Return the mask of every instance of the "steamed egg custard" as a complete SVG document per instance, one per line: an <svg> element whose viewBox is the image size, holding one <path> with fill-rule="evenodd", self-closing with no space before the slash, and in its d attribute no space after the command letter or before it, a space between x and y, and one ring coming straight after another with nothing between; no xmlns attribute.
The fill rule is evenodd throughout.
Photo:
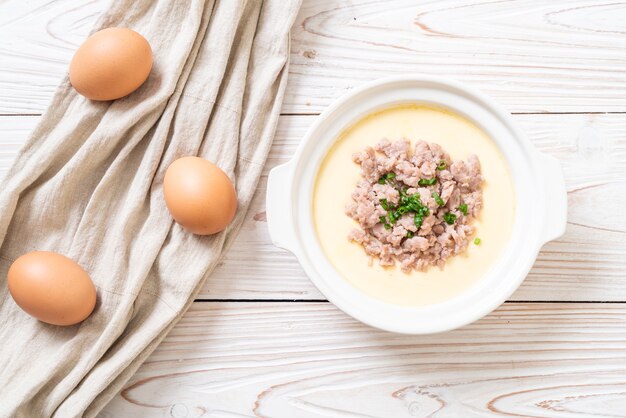
<svg viewBox="0 0 626 418"><path fill-rule="evenodd" d="M395 305L418 306L439 303L461 294L484 276L499 257L511 236L515 214L515 196L512 179L505 159L492 139L470 120L448 110L423 105L405 105L387 109L367 116L342 132L324 158L318 171L313 196L313 221L320 246L335 270L352 285L372 297ZM403 235L397 241L398 261L379 253L377 237L383 235L390 236L399 229ZM408 165L408 158L421 166L398 171L382 165L373 154L385 153L381 158L394 158L404 152L407 160L394 166ZM354 208L356 196L363 187L370 187L360 196L375 196L376 212L361 214L362 208ZM362 233L363 223L355 220L359 216L370 216L371 224ZM438 244L444 239L452 243L449 251ZM420 173L419 183L410 177L411 169ZM424 155L437 157L434 162L424 161ZM374 174L365 170L369 163ZM424 232L427 226L431 233L430 237ZM408 248L414 248L414 253L410 254ZM456 187L456 194L449 191Z"/></svg>

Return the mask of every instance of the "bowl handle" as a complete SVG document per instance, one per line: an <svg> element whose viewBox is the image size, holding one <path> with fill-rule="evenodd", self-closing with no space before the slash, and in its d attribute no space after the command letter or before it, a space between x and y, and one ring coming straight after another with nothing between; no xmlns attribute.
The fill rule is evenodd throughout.
<svg viewBox="0 0 626 418"><path fill-rule="evenodd" d="M271 241L276 246L287 250L295 254L297 246L297 241L294 227L293 210L293 200L291 190L291 183L293 176L293 172L291 162L273 168L269 173L268 180L266 198L266 207L267 223Z"/></svg>
<svg viewBox="0 0 626 418"><path fill-rule="evenodd" d="M539 152L540 170L540 176L544 181L545 188L544 189L546 206L544 218L545 222L542 232L542 243L544 244L561 236L565 233L567 222L567 192L563 174L560 163L556 158Z"/></svg>

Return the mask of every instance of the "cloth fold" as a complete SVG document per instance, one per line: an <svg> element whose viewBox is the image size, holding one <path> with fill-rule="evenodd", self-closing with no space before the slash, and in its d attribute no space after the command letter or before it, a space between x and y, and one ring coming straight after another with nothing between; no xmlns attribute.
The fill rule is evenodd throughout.
<svg viewBox="0 0 626 418"><path fill-rule="evenodd" d="M126 98L111 102L92 102L74 92L66 76L46 112L0 185L0 342L0 417L95 416L129 379L186 310L240 227L254 192L275 131L287 77L289 33L301 1L259 0L140 0L119 0L102 16L95 30L115 26L132 28L147 38L153 48L154 66L146 84ZM94 313L79 325L63 327L44 324L26 315L10 298L5 280L9 266L18 256L34 250L56 251L73 259L89 273L97 287L98 299ZM198 155L219 165L236 183L239 210L231 226L223 233L205 237L189 234L171 220L162 196L163 174L172 161L185 155Z"/></svg>

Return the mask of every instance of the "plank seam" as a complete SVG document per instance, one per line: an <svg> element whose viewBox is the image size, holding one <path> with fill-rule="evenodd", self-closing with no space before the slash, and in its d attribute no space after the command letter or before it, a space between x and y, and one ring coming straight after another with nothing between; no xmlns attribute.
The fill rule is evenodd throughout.
<svg viewBox="0 0 626 418"><path fill-rule="evenodd" d="M511 115L617 115L626 114L626 111L581 111L577 112L510 112ZM44 113L21 113L17 114L7 113L0 113L0 117L23 117L42 116ZM281 113L280 116L319 116L322 112L311 112L295 113L291 112L289 113Z"/></svg>
<svg viewBox="0 0 626 418"><path fill-rule="evenodd" d="M325 299L249 299L241 298L243 299L213 298L201 298L193 300L196 302L223 303L256 303L260 302L265 303L329 303L329 301ZM587 301L565 300L508 300L503 303L510 304L519 304L523 303L528 304L578 304L626 304L626 301L607 301L593 300Z"/></svg>
<svg viewBox="0 0 626 418"><path fill-rule="evenodd" d="M328 303L328 300L324 299L247 299L243 298L243 299L211 298L201 298L199 299L195 299L194 302L217 302L228 303L232 302L237 303L254 303L258 302L277 303Z"/></svg>

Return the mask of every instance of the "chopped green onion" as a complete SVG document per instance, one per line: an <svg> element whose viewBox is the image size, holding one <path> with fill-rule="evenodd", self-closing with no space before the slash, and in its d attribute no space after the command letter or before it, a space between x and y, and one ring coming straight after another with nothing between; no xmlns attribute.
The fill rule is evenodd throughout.
<svg viewBox="0 0 626 418"><path fill-rule="evenodd" d="M414 232L412 231L408 231L406 235L407 238L412 238L414 236Z"/></svg>
<svg viewBox="0 0 626 418"><path fill-rule="evenodd" d="M437 204L440 206L444 206L445 204L445 203L438 193L435 191L433 191L432 194L432 196Z"/></svg>
<svg viewBox="0 0 626 418"><path fill-rule="evenodd" d="M468 208L467 204L463 204L465 203L458 205L458 210L463 213L463 215L467 216L468 212Z"/></svg>
<svg viewBox="0 0 626 418"><path fill-rule="evenodd" d="M447 164L445 160L440 160L437 166L437 170L441 171L447 168Z"/></svg>
<svg viewBox="0 0 626 418"><path fill-rule="evenodd" d="M415 211L414 222L415 226L419 229L422 225L425 217L429 215L430 211L429 211L428 207L422 205L420 208Z"/></svg>
<svg viewBox="0 0 626 418"><path fill-rule="evenodd" d="M418 181L418 185L421 186L428 186L433 185L437 182L437 178L435 176L434 178L428 179L421 179Z"/></svg>
<svg viewBox="0 0 626 418"><path fill-rule="evenodd" d="M380 199L380 203L382 208L387 211L387 217L381 216L379 219L384 225L386 229L391 229L393 224L394 224L405 214L410 213L414 213L414 222L418 229L420 228L423 222L424 218L430 214L430 209L421 202L419 193L415 193L411 195L407 194L407 188L403 187L399 189L397 184L392 185L398 190L400 195L399 202L397 206L390 204L387 199ZM392 175L392 179L396 175L392 173L387 173ZM386 176L384 180L388 180Z"/></svg>
<svg viewBox="0 0 626 418"><path fill-rule="evenodd" d="M415 225L418 229L421 228L424 218L425 217L418 215L420 214L415 214L414 219L414 223Z"/></svg>
<svg viewBox="0 0 626 418"><path fill-rule="evenodd" d="M457 217L455 214L448 212L444 214L443 218L446 223L450 225L453 225L455 222L457 218Z"/></svg>
<svg viewBox="0 0 626 418"><path fill-rule="evenodd" d="M475 238L474 243L476 245L480 245L481 243L481 239L479 238Z"/></svg>
<svg viewBox="0 0 626 418"><path fill-rule="evenodd" d="M390 180L395 179L396 175L395 173L391 172L390 172L381 176L378 180L378 184L384 184Z"/></svg>

